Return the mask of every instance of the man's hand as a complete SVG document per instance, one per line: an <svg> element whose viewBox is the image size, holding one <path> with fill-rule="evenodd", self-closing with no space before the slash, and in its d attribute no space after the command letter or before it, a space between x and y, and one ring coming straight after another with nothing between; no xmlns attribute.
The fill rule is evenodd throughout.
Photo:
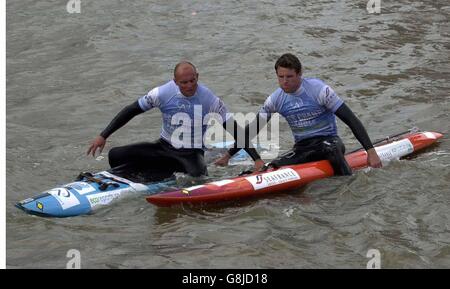
<svg viewBox="0 0 450 289"><path fill-rule="evenodd" d="M375 149L374 148L367 150L367 161L369 166L375 168L380 168L382 167L382 163Z"/></svg>
<svg viewBox="0 0 450 289"><path fill-rule="evenodd" d="M231 157L229 153L227 151L222 157L216 160L214 164L218 166L227 166Z"/></svg>
<svg viewBox="0 0 450 289"><path fill-rule="evenodd" d="M256 172L261 170L261 169L265 164L263 160L259 159L257 160L255 160L255 162L254 167Z"/></svg>
<svg viewBox="0 0 450 289"><path fill-rule="evenodd" d="M106 143L106 139L101 136L97 136L92 143L89 148L87 152L87 156L88 155L92 153L92 156L95 157L96 150L99 149L99 154L101 154Z"/></svg>

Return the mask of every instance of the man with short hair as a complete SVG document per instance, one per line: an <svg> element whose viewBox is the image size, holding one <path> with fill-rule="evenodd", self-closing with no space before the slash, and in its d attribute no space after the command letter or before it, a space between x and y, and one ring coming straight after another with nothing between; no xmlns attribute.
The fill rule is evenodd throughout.
<svg viewBox="0 0 450 289"><path fill-rule="evenodd" d="M109 136L124 125L135 116L156 107L162 111L163 122L160 139L152 143L146 142L112 148L109 153L109 162L113 173L131 178L136 174L145 174L148 179L154 181L169 177L175 172L183 172L195 177L207 174L207 168L204 158L203 136L207 127L202 119L209 113L215 113L220 115L223 121L223 125L236 139L239 131L235 122L227 116L228 110L222 101L210 90L205 86L198 83L198 74L194 65L186 60L177 64L174 70L174 79L154 89L120 111L100 135L96 137L86 153L94 156L98 148L101 153ZM254 160L256 169L261 168L264 164L256 150L247 146L246 151ZM173 135L181 126L193 132L183 136L183 141ZM233 154L240 150L236 146L229 151ZM225 124L231 121L234 125L234 130L232 125ZM184 117L189 117L187 123Z"/></svg>
<svg viewBox="0 0 450 289"><path fill-rule="evenodd" d="M292 131L295 141L293 149L287 153L273 160L266 166L277 167L303 163L325 159L329 160L336 175L352 175L352 170L344 158L345 147L338 135L335 115L351 128L352 132L367 152L368 165L372 167L381 167L381 162L365 129L360 121L343 101L329 86L319 79L302 77L302 67L300 61L295 55L288 53L283 55L276 61L275 69L280 87L267 98L256 119L257 123L260 117L270 118L272 113L279 113L286 119ZM216 163L220 165L226 165L234 152L228 152ZM246 129L246 136L251 139L255 136L249 136L249 125ZM258 131L261 129L258 124Z"/></svg>

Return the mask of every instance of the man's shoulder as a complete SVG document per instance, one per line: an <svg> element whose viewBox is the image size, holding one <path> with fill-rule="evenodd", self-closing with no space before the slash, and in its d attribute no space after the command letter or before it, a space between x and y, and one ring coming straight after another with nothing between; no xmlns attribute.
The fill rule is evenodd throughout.
<svg viewBox="0 0 450 289"><path fill-rule="evenodd" d="M283 90L283 89L279 87L271 93L268 98L274 100L281 97L286 94Z"/></svg>
<svg viewBox="0 0 450 289"><path fill-rule="evenodd" d="M202 83L198 83L198 89L201 94L204 94L216 96L213 91L204 84Z"/></svg>
<svg viewBox="0 0 450 289"><path fill-rule="evenodd" d="M169 97L175 90L173 89L173 85L175 85L173 81L169 81L164 84L159 86L157 86L152 89L145 95L139 98L139 104L143 110L148 110L154 107L159 107L166 102Z"/></svg>
<svg viewBox="0 0 450 289"><path fill-rule="evenodd" d="M169 100L172 96L176 95L178 91L178 87L177 86L173 80L171 80L161 85L156 87L149 92L149 94L152 94L154 98L155 97L157 98L163 103Z"/></svg>
<svg viewBox="0 0 450 289"><path fill-rule="evenodd" d="M303 78L303 84L302 84L309 95L316 97L318 97L321 92L327 87L329 87L324 81L318 78Z"/></svg>
<svg viewBox="0 0 450 289"><path fill-rule="evenodd" d="M307 86L315 88L322 88L327 85L323 80L318 78L309 77L307 78L303 78L303 83Z"/></svg>
<svg viewBox="0 0 450 289"><path fill-rule="evenodd" d="M264 105L271 106L278 109L283 102L286 96L286 94L279 86L277 89L270 94L267 98Z"/></svg>
<svg viewBox="0 0 450 289"><path fill-rule="evenodd" d="M198 84L198 89L197 87L198 95L200 98L201 103L205 103L203 104L210 103L214 103L221 100L220 99L210 88L209 89L206 85L199 83Z"/></svg>
<svg viewBox="0 0 450 289"><path fill-rule="evenodd" d="M163 92L166 91L173 91L177 89L177 87L174 81L175 80L170 80L165 83L157 87L159 91Z"/></svg>

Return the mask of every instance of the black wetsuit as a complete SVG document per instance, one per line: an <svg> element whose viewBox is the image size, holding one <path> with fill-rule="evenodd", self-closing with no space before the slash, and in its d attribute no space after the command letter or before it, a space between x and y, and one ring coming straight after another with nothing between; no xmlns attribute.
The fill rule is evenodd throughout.
<svg viewBox="0 0 450 289"><path fill-rule="evenodd" d="M298 164L321 160L329 160L333 168L335 175L352 175L352 170L345 159L345 147L339 136L317 136L297 142L291 150L270 162L266 167L278 167L287 165ZM374 148L367 133L363 126L359 120L348 107L344 102L335 113L344 123L350 127L353 133L366 150ZM250 126L255 124L251 124L246 127L246 137L251 139L255 136L249 136ZM263 128L259 125L259 114L256 119L257 123L257 132ZM230 150L233 155L238 150Z"/></svg>
<svg viewBox="0 0 450 289"><path fill-rule="evenodd" d="M183 172L195 177L207 174L207 167L204 158L204 150L197 148L176 148L164 139L161 138L153 142L143 142L119 147L115 147L110 150L108 155L112 173L134 180L157 181L170 177L175 172ZM106 139L114 132L125 124L135 116L144 112L136 101L122 110L111 122L100 135ZM226 126L227 122L222 123L224 128L233 129L230 133L236 138L241 129L234 120L228 119L235 124ZM245 149L250 156L255 160L261 158L256 150L247 145ZM235 146L232 150L233 153L239 151L236 141Z"/></svg>

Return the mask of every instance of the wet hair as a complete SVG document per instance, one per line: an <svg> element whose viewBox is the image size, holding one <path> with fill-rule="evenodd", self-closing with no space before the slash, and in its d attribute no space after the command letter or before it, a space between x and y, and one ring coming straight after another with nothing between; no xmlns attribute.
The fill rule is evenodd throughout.
<svg viewBox="0 0 450 289"><path fill-rule="evenodd" d="M290 53L286 53L279 57L275 64L275 69L277 72L278 67L288 68L289 69L294 69L299 74L302 70L302 66L300 60L294 55Z"/></svg>
<svg viewBox="0 0 450 289"><path fill-rule="evenodd" d="M196 67L190 62L186 61L182 61L180 62L175 66L174 70L173 74L174 72L174 77L176 77L176 73L178 69L181 65L187 64L191 66L192 66L192 69L193 67L195 73L197 72Z"/></svg>

